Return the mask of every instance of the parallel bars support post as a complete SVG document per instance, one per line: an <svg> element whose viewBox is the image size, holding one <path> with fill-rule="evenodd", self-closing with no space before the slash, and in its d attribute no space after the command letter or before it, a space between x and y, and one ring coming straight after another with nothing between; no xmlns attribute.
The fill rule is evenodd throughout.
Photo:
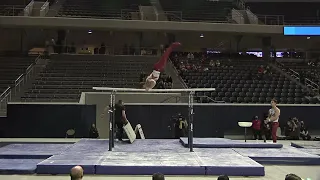
<svg viewBox="0 0 320 180"><path fill-rule="evenodd" d="M115 132L115 112L116 108L115 110L116 98L116 91L113 91L113 110L114 114L113 112L112 123L112 147L114 147L114 143L115 137L114 138Z"/></svg>
<svg viewBox="0 0 320 180"><path fill-rule="evenodd" d="M188 102L189 108L188 106L189 112L189 124L188 126L189 128L188 141L190 152L193 152L193 117L194 113L193 104L194 103L193 100L195 92L193 91L192 90L189 94L189 104Z"/></svg>
<svg viewBox="0 0 320 180"><path fill-rule="evenodd" d="M113 133L113 112L114 114L113 110L114 112L113 103L113 92L111 92L110 97L110 103L108 113L109 111L109 151L112 151Z"/></svg>

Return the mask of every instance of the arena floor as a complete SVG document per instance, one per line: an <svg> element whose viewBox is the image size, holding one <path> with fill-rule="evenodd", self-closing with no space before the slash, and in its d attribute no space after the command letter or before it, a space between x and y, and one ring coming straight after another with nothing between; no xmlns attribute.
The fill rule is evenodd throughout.
<svg viewBox="0 0 320 180"><path fill-rule="evenodd" d="M285 175L290 173L294 173L298 175L304 179L316 180L320 180L320 166L294 166L272 165L265 165L265 171L266 175L263 177L231 177L231 179L247 180L248 179L261 179L270 180L274 179L275 180L284 179ZM30 175L0 175L0 180L41 180L45 178L47 180L64 180L70 178L67 176L52 176ZM100 180L104 179L123 180L144 180L151 179L150 176L118 176L96 175L85 175L85 179ZM0 139L0 142L43 142L77 142L81 139ZM216 179L216 176L167 176L166 180L167 179L172 180L186 180L190 179L203 180L209 180ZM278 141L285 146L290 146L291 141Z"/></svg>

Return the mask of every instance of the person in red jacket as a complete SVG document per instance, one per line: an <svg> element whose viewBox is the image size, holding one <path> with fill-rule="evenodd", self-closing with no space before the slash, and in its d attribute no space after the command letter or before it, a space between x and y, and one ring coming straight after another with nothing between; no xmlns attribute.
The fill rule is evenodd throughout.
<svg viewBox="0 0 320 180"><path fill-rule="evenodd" d="M262 139L261 128L261 119L260 121L258 116L254 116L252 120L252 127L254 138L255 139L257 140L259 136L259 139Z"/></svg>

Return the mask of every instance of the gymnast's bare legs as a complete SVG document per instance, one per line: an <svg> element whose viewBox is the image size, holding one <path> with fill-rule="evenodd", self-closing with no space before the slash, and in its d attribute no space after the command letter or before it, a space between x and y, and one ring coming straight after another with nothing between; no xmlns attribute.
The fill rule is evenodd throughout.
<svg viewBox="0 0 320 180"><path fill-rule="evenodd" d="M175 42L170 45L171 46L167 48L165 52L160 59L154 66L154 70L153 71L146 79L146 81L143 87L148 91L149 90L154 88L158 79L159 79L160 75L160 73L165 67L170 54L175 48L180 46L181 45L179 42Z"/></svg>

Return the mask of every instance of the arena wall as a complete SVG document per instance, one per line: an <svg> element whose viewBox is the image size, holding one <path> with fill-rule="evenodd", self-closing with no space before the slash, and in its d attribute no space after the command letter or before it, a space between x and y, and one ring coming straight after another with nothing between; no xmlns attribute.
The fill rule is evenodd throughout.
<svg viewBox="0 0 320 180"><path fill-rule="evenodd" d="M96 105L65 104L25 103L9 103L7 110L7 119L6 124L3 130L3 136L13 138L65 138L67 130L71 129L75 129L76 132L75 135L77 138L84 137L88 137L91 124L95 123L96 119Z"/></svg>
<svg viewBox="0 0 320 180"><path fill-rule="evenodd" d="M108 138L109 136L109 130L108 132L109 126L109 116L106 111L104 116L102 116L104 108L108 106L110 103L110 92L87 92L83 93L82 92L82 97L85 94L85 99L84 103L88 105L95 105L96 107L96 120L97 128L100 134L101 139L102 138ZM118 92L116 96L116 101L120 100L120 99L124 101L126 103L162 103L160 102L173 103L180 102L179 96L181 96L181 93L126 93L122 93ZM128 116L128 119L131 121L132 118Z"/></svg>
<svg viewBox="0 0 320 180"><path fill-rule="evenodd" d="M230 135L231 133L242 135L244 130L238 126L238 121L251 121L252 117L256 115L260 117L270 109L270 105L262 104L241 104L237 105L233 104L195 104L194 127L194 137L222 137L225 135ZM180 112L188 119L188 108L187 104L126 104L127 114L129 121L130 119L132 125L141 124L143 128L146 138L164 138L173 137L173 132L168 128L172 123L170 118ZM310 131L319 131L320 121L318 121L318 117L320 106L312 105L280 105L281 112L280 121L280 126L284 127L289 117L296 117L300 120L303 120L309 128Z"/></svg>

